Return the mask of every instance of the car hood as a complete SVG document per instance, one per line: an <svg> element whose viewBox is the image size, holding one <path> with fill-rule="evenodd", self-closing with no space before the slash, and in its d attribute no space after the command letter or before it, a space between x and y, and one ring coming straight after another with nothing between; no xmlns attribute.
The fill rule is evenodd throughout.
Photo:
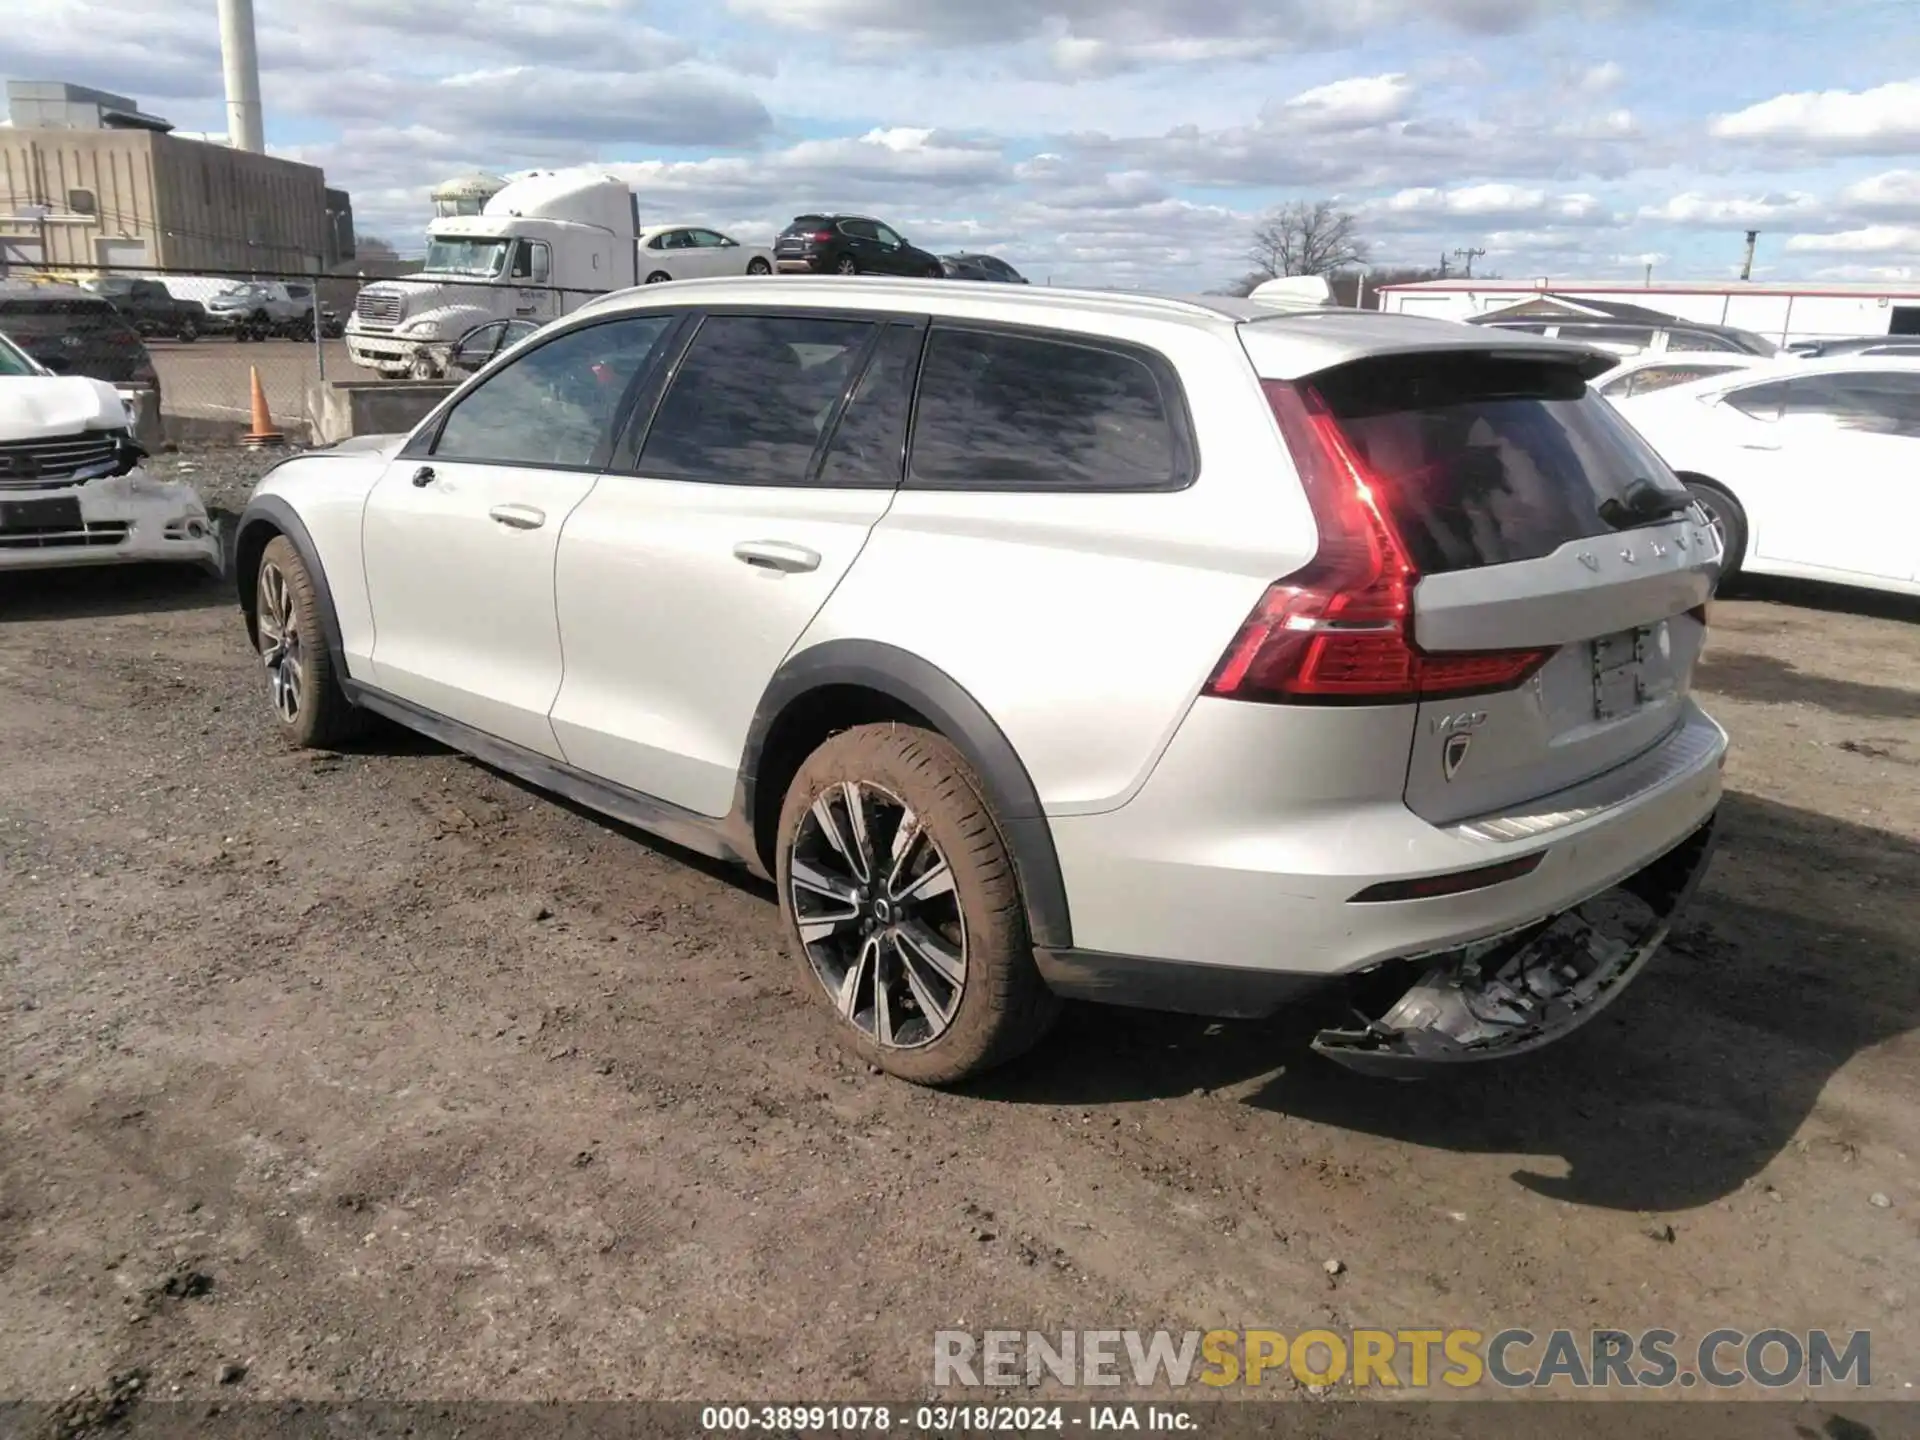
<svg viewBox="0 0 1920 1440"><path fill-rule="evenodd" d="M121 395L113 386L97 380L70 376L0 377L0 442L62 436L88 429L125 429L128 416Z"/></svg>

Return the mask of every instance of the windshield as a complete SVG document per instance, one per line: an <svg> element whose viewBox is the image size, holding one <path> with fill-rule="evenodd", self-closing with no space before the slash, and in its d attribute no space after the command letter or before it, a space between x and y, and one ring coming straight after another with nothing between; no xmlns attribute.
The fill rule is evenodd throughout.
<svg viewBox="0 0 1920 1440"><path fill-rule="evenodd" d="M229 286L224 288L215 296L216 300L246 301L264 298L268 293L263 285L249 283Z"/></svg>
<svg viewBox="0 0 1920 1440"><path fill-rule="evenodd" d="M424 270L437 273L492 277L499 275L503 270L511 242L503 239L430 237Z"/></svg>
<svg viewBox="0 0 1920 1440"><path fill-rule="evenodd" d="M8 340L0 335L0 377L28 377L42 374L40 368Z"/></svg>

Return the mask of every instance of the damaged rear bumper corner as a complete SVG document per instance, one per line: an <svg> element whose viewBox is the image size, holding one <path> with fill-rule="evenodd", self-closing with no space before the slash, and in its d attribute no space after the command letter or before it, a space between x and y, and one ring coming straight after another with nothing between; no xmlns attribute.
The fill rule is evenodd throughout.
<svg viewBox="0 0 1920 1440"><path fill-rule="evenodd" d="M1362 977L1376 979L1395 970L1410 976L1410 985L1376 1018L1356 1008L1351 1026L1324 1029L1313 1041L1314 1051L1359 1073L1412 1079L1473 1062L1513 1057L1557 1041L1592 1019L1616 998L1664 942L1674 917L1690 898L1708 867L1714 843L1714 818L1650 864L1591 899L1511 933L1416 961L1394 960Z"/></svg>

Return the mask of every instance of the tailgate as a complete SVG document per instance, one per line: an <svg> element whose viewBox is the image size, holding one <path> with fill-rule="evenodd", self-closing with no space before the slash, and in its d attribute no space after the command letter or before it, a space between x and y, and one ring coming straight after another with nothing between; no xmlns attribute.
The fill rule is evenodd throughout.
<svg viewBox="0 0 1920 1440"><path fill-rule="evenodd" d="M1390 355L1344 365L1311 379L1361 463L1415 573L1410 620L1413 644L1426 655L1507 653L1519 658L1517 687L1420 701L1405 793L1407 806L1434 823L1450 823L1554 793L1621 764L1660 741L1681 719L1705 632L1705 611L1720 561L1719 546L1678 480L1612 407L1588 390L1579 368L1558 357L1503 355L1491 350L1480 354Z"/></svg>

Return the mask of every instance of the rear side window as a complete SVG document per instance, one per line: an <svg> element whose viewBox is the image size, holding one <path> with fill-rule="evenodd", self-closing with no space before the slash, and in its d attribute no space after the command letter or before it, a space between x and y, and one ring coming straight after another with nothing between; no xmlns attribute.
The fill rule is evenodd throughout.
<svg viewBox="0 0 1920 1440"><path fill-rule="evenodd" d="M929 337L919 390L907 484L910 488L1117 491L1176 489L1190 482L1194 470L1176 383L1166 362L1128 347L1010 332L936 327Z"/></svg>
<svg viewBox="0 0 1920 1440"><path fill-rule="evenodd" d="M1605 500L1622 499L1634 481L1650 481L1680 497L1687 493L1657 455L1571 365L1489 356L1460 356L1437 362L1429 357L1385 357L1340 367L1312 381L1369 471L1415 563L1423 573L1438 573L1541 558L1570 541L1615 533L1598 512Z"/></svg>
<svg viewBox="0 0 1920 1440"><path fill-rule="evenodd" d="M1757 419L1770 420L1803 416L1823 417L1850 429L1872 433L1906 436L1920 434L1920 374L1895 371L1861 371L1799 378L1744 390L1728 396L1727 403Z"/></svg>
<svg viewBox="0 0 1920 1440"><path fill-rule="evenodd" d="M925 332L917 326L893 324L888 327L841 416L819 470L818 483L829 487L897 487L901 482L915 372L919 362Z"/></svg>
<svg viewBox="0 0 1920 1440"><path fill-rule="evenodd" d="M667 478L752 485L793 485L805 483L815 453L876 327L872 322L799 316L716 315L704 320L652 420L638 464L639 473Z"/></svg>

